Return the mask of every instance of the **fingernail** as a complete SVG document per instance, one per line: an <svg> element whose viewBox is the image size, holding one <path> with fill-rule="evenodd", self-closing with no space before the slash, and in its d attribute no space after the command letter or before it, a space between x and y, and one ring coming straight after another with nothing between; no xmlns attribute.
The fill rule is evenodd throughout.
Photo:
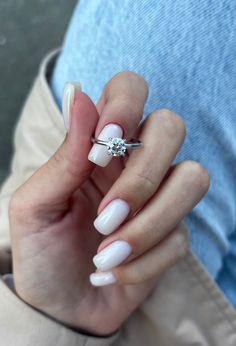
<svg viewBox="0 0 236 346"><path fill-rule="evenodd" d="M94 227L101 233L105 235L107 235L111 233L120 226L121 223L125 220L129 213L130 209L129 204L123 200L121 199L115 199L107 205L94 221Z"/></svg>
<svg viewBox="0 0 236 346"><path fill-rule="evenodd" d="M112 156L108 154L107 147L103 145L97 144L95 143L91 149L88 156L88 159L98 165L102 167L106 167L112 158ZM102 130L98 136L98 138L103 140L107 140L111 137L117 137L121 138L123 134L123 130L122 129L119 125L115 124L107 124Z"/></svg>
<svg viewBox="0 0 236 346"><path fill-rule="evenodd" d="M115 283L117 280L115 276L112 272L109 271L107 272L92 273L90 276L90 281L93 286L103 286Z"/></svg>
<svg viewBox="0 0 236 346"><path fill-rule="evenodd" d="M65 128L66 128L67 132L69 131L71 118L71 110L74 100L76 90L81 90L81 85L78 83L72 82L74 83L66 83L64 87L62 103L62 111Z"/></svg>
<svg viewBox="0 0 236 346"><path fill-rule="evenodd" d="M131 254L132 250L131 246L125 241L118 240L109 245L95 256L94 255L93 261L96 267L101 270L105 271L109 270L123 262L127 257Z"/></svg>

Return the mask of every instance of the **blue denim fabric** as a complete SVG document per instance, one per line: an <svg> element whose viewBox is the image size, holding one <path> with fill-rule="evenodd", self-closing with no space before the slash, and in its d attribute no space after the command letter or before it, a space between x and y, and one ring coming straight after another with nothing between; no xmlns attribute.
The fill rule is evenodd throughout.
<svg viewBox="0 0 236 346"><path fill-rule="evenodd" d="M141 0L137 1L129 0L118 1L110 0L81 0L75 11L64 42L63 51L58 60L52 79L52 86L56 99L60 105L64 83L73 80L81 81L83 90L96 102L105 84L116 72L127 70L135 71L143 76L148 82L151 91L145 108L145 116L155 108L166 107L181 115L186 123L187 137L181 150L177 157L177 161L188 159L196 160L209 170L211 178L211 187L205 198L193 210L186 219L190 232L190 244L193 251L222 289L231 302L236 306L236 126L236 20L236 1L228 0Z"/></svg>

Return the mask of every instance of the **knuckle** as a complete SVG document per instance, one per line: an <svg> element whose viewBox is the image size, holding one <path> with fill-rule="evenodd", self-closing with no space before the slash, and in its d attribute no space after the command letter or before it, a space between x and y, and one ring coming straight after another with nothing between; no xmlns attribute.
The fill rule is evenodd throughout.
<svg viewBox="0 0 236 346"><path fill-rule="evenodd" d="M146 170L146 172L143 172L143 167L138 167L136 170L134 164L132 167L132 162L128 160L127 164L121 175L117 181L114 185L113 190L113 194L122 198L126 200L132 207L132 212L138 211L141 206L156 192L157 188L157 184L155 174L149 169Z"/></svg>
<svg viewBox="0 0 236 346"><path fill-rule="evenodd" d="M201 165L198 162L189 160L190 161L186 161L183 163L183 167L188 178L195 186L203 192L206 192L208 189L210 185L210 179L208 171Z"/></svg>
<svg viewBox="0 0 236 346"><path fill-rule="evenodd" d="M113 104L116 108L118 112L118 115L125 116L126 113L130 114L128 115L131 116L136 116L136 114L140 114L141 112L140 108L137 103L134 99L134 96L126 94L123 94L115 97L113 101Z"/></svg>
<svg viewBox="0 0 236 346"><path fill-rule="evenodd" d="M115 110L116 117L116 121L123 128L125 132L124 136L125 136L131 132L132 132L135 127L138 123L139 119L142 115L143 111L143 107L140 107L140 102L137 102L137 97L136 99L134 95L128 94L123 94L117 95L117 93L114 97L109 100L109 110ZM110 118L109 118L111 111L109 111L109 115L107 112L107 118L110 122Z"/></svg>
<svg viewBox="0 0 236 346"><path fill-rule="evenodd" d="M154 193L156 189L156 185L154 181L144 172L140 172L136 171L137 172L133 172L133 182L134 182L137 189L142 189L142 191L145 191L145 196L146 194L149 196L153 194L153 191Z"/></svg>
<svg viewBox="0 0 236 346"><path fill-rule="evenodd" d="M20 192L16 191L12 196L9 202L9 219L17 221L22 221L26 220L26 217L27 211L29 208L28 204L24 197Z"/></svg>
<svg viewBox="0 0 236 346"><path fill-rule="evenodd" d="M57 150L56 151L51 158L48 163L54 166L55 167L61 166L63 162L64 165L67 161L67 156L64 149L65 145L64 147L63 145Z"/></svg>
<svg viewBox="0 0 236 346"><path fill-rule="evenodd" d="M174 137L179 136L182 138L184 138L186 134L186 130L184 121L183 120L180 116L173 112L167 109L161 109L157 111L156 112L158 116L159 120L161 120L162 124L165 128L165 129L171 137Z"/></svg>

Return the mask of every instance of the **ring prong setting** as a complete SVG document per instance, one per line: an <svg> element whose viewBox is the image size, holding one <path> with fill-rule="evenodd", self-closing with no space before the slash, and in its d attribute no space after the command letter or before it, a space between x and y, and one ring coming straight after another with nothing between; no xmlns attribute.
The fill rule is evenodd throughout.
<svg viewBox="0 0 236 346"><path fill-rule="evenodd" d="M94 143L108 147L107 148L107 152L109 156L114 156L118 157L121 156L125 156L127 148L128 149L135 149L139 148L143 146L143 144L140 140L136 140L132 139L130 143L127 143L127 140L122 138L114 137L109 137L108 140L104 140L97 138L91 137L92 144L93 143Z"/></svg>
<svg viewBox="0 0 236 346"><path fill-rule="evenodd" d="M127 149L125 145L126 139L118 138L117 137L111 138L112 137L108 138L107 148L108 154L109 155L118 157L119 156L125 156L126 149Z"/></svg>

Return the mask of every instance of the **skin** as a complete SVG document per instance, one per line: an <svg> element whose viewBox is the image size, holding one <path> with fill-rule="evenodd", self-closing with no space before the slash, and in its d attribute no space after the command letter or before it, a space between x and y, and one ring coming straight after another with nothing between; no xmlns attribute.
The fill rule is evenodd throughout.
<svg viewBox="0 0 236 346"><path fill-rule="evenodd" d="M29 304L61 322L95 335L108 335L117 330L130 315L143 301L156 285L160 275L185 255L187 251L187 231L183 221L184 216L196 205L206 192L209 186L209 177L207 171L196 162L187 161L171 165L185 137L185 128L182 118L168 110L156 110L139 126L148 92L147 84L141 76L130 72L123 72L114 76L106 85L96 107L85 93L77 91L71 113L71 127L64 141L53 156L28 179L12 196L9 209L13 257L13 270L17 294ZM87 157L92 145L90 139L93 135L97 136L107 123L116 123L123 127L125 138L139 137L145 144L141 149L134 150L125 158L114 158L106 168L99 167L88 161ZM124 263L113 269L118 281L116 284L100 287L93 287L89 281L89 275L96 270L92 260L94 255L113 241L119 239L128 241L134 250ZM122 198L130 204L131 212L126 221L110 235L105 237L96 231L93 225L93 221L109 202L116 198Z"/></svg>

